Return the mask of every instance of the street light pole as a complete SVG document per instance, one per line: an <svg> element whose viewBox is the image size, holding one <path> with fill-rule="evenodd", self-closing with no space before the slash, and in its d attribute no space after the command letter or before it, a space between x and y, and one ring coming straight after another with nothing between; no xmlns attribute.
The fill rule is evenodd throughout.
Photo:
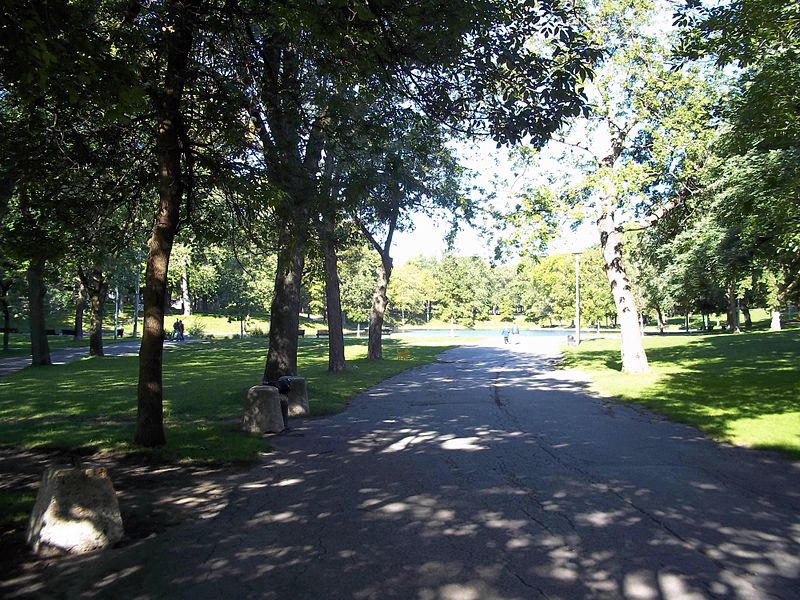
<svg viewBox="0 0 800 600"><path fill-rule="evenodd" d="M575 285L576 289L575 304L575 344L579 345L581 341L581 324L580 301L580 252L575 252Z"/></svg>

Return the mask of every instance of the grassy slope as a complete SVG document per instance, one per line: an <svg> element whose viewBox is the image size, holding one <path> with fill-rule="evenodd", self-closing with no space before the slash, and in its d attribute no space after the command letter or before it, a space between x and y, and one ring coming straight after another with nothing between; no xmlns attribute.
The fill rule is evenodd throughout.
<svg viewBox="0 0 800 600"><path fill-rule="evenodd" d="M690 424L707 432L714 438L757 448L778 450L796 459L800 457L800 330L761 332L738 335L713 334L699 335L647 336L645 344L653 373L646 376L620 375L619 340L598 340L586 342L580 349L567 349L567 365L589 372L598 392L641 404L673 420Z"/></svg>
<svg viewBox="0 0 800 600"><path fill-rule="evenodd" d="M136 413L136 388L138 361L136 357L86 359L65 365L26 370L0 379L0 444L13 446L82 447L129 451ZM250 458L264 448L263 439L237 431L244 391L262 379L266 340L243 340L219 340L193 343L165 353L164 370L164 405L168 447L161 451L165 458L197 460L237 460ZM366 361L365 340L347 340L348 371L336 374L327 373L327 340L302 340L298 357L300 374L307 377L312 415L320 415L340 411L352 396L401 371L430 361L445 348L441 346L407 348L394 341L386 341L384 361Z"/></svg>

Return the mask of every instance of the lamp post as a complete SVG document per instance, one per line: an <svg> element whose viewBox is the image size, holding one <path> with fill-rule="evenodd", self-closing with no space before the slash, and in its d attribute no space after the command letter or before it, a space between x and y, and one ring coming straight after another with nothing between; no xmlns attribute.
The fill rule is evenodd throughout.
<svg viewBox="0 0 800 600"><path fill-rule="evenodd" d="M576 289L575 300L575 344L579 345L581 341L581 332L580 293L580 252L575 252L575 285Z"/></svg>

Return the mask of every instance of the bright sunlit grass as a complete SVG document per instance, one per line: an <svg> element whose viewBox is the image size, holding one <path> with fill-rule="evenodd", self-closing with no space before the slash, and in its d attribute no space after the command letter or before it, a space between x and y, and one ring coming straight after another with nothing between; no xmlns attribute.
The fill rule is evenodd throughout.
<svg viewBox="0 0 800 600"><path fill-rule="evenodd" d="M619 340L594 340L567 351L567 365L590 373L596 392L641 404L673 420L698 427L717 439L756 448L778 450L794 458L800 458L800 330L780 332L761 332L737 335L715 334L645 337L645 345L653 373L645 376L620 374Z"/></svg>

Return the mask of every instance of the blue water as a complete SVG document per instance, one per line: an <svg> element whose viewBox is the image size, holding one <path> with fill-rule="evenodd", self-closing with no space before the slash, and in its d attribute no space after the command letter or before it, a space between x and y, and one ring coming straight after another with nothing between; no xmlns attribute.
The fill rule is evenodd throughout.
<svg viewBox="0 0 800 600"><path fill-rule="evenodd" d="M502 330L484 329L454 329L452 332L452 337L470 337L489 338L493 337L502 338ZM574 335L574 329L536 329L534 330L520 330L520 337L565 337L570 334ZM451 330L449 329L415 329L413 330L396 330L395 334L401 334L408 337L430 337L451 336Z"/></svg>

